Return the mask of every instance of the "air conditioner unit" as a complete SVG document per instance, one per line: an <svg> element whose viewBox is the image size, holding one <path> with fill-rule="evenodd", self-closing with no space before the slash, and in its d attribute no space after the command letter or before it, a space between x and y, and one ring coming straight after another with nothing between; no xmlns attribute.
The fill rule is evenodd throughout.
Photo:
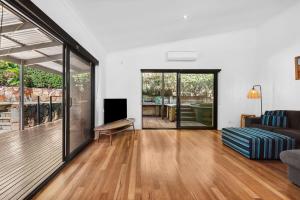
<svg viewBox="0 0 300 200"><path fill-rule="evenodd" d="M198 56L197 52L189 51L171 51L167 52L167 60L170 61L196 61Z"/></svg>

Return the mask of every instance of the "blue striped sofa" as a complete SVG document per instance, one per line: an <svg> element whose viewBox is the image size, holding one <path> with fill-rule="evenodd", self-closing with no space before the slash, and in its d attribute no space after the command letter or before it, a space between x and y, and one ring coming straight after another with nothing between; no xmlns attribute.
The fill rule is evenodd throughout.
<svg viewBox="0 0 300 200"><path fill-rule="evenodd" d="M280 152L291 149L295 149L295 139L284 135L265 130L257 128L223 128L222 131L222 143L240 153L246 157L250 159L264 160L268 160L279 159Z"/></svg>
<svg viewBox="0 0 300 200"><path fill-rule="evenodd" d="M300 150L300 111L282 110L276 110L272 111L266 111L261 117L253 118L246 118L245 121L245 126L251 128L257 128L266 130L294 138L296 141L296 148Z"/></svg>

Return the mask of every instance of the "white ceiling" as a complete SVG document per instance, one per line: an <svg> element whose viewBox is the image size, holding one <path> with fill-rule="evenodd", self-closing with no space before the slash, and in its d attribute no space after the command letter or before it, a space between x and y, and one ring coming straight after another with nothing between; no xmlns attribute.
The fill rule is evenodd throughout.
<svg viewBox="0 0 300 200"><path fill-rule="evenodd" d="M92 32L99 40L109 52L149 45L197 37L202 35L213 34L254 26L281 12L283 10L298 2L298 0L65 0L73 7ZM188 19L184 20L182 15L188 15Z"/></svg>

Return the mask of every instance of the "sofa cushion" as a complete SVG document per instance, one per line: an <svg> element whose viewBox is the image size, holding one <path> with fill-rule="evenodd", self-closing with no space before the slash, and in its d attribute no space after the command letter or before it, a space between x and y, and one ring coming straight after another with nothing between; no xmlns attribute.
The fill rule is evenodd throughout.
<svg viewBox="0 0 300 200"><path fill-rule="evenodd" d="M283 110L276 110L272 111L265 111L265 114L264 115L278 116L282 116L282 117L287 115L287 111Z"/></svg>
<svg viewBox="0 0 300 200"><path fill-rule="evenodd" d="M276 129L272 130L276 133L278 133L294 138L296 143L296 148L299 149L300 149L300 130L295 129L291 129L279 128L280 129Z"/></svg>
<svg viewBox="0 0 300 200"><path fill-rule="evenodd" d="M280 153L280 159L285 163L294 167L295 168L300 169L300 150L287 150Z"/></svg>
<svg viewBox="0 0 300 200"><path fill-rule="evenodd" d="M286 116L268 115L263 115L261 119L261 124L263 125L277 127L286 128L287 126L287 118Z"/></svg>

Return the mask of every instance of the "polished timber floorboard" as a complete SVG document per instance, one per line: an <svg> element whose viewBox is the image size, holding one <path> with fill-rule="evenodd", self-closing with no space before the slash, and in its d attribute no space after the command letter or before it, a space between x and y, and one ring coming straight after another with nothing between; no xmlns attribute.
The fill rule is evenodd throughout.
<svg viewBox="0 0 300 200"><path fill-rule="evenodd" d="M213 199L227 200L242 199L268 199L272 200L289 199L300 200L300 188L290 183L287 178L287 167L279 161L255 161L247 159L222 144L219 132L211 131L179 130L145 130L138 133L132 141L130 132L118 135L113 138L113 146L109 145L108 139L103 137L100 143L94 142L76 158L65 167L58 176L35 197L42 200L49 199L104 199L108 200L119 199L171 200L200 199L206 200Z"/></svg>

